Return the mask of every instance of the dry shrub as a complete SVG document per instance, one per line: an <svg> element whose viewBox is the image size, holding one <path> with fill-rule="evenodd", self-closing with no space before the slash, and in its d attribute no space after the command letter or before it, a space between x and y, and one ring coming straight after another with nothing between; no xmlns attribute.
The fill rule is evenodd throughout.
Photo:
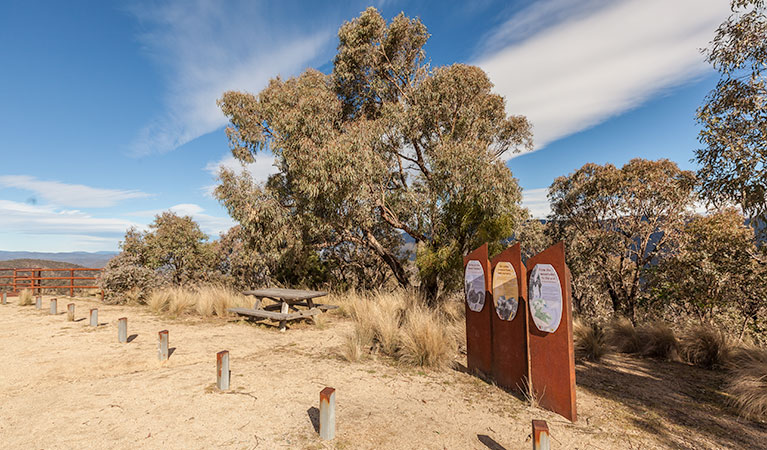
<svg viewBox="0 0 767 450"><path fill-rule="evenodd" d="M637 353L641 350L642 344L640 340L636 329L632 323L627 319L623 318L618 318L609 323L606 334L607 340L612 347L617 351L623 353Z"/></svg>
<svg viewBox="0 0 767 450"><path fill-rule="evenodd" d="M457 336L462 328L459 320L454 318L462 316L454 305L444 304L436 309L428 307L425 300L417 292L410 290L399 290L391 292L373 292L366 296L354 291L333 295L329 302L339 305L342 313L353 319L355 323L354 331L346 337L342 351L342 356L349 361L357 361L369 352L382 354L412 365L442 368L451 362L457 347Z"/></svg>
<svg viewBox="0 0 767 450"><path fill-rule="evenodd" d="M741 415L750 419L760 421L767 420L767 351L763 349L753 348L749 349L740 349L736 351L732 359L730 377L725 390L730 394L730 403L739 410Z"/></svg>
<svg viewBox="0 0 767 450"><path fill-rule="evenodd" d="M608 347L606 337L601 325L595 322L587 324L577 318L573 324L573 328L574 346L576 357L580 359L586 359L594 361L598 361L608 352Z"/></svg>
<svg viewBox="0 0 767 450"><path fill-rule="evenodd" d="M682 357L687 361L695 365L708 368L721 367L726 366L731 355L731 346L725 334L719 330L701 325L699 325L688 330L680 341L680 352Z"/></svg>
<svg viewBox="0 0 767 450"><path fill-rule="evenodd" d="M32 291L28 289L23 289L19 294L19 305L24 306L28 306L34 304L34 297Z"/></svg>

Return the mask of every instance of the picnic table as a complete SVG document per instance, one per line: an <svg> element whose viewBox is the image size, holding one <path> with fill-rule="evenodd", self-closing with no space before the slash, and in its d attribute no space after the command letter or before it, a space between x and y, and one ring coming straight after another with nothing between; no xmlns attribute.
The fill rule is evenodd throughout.
<svg viewBox="0 0 767 450"><path fill-rule="evenodd" d="M252 309L246 308L231 308L227 310L233 313L260 319L267 319L279 322L280 331L285 331L287 322L292 320L313 319L315 315L328 310L338 308L338 305L331 305L315 303L314 299L319 297L326 296L327 292L320 291L274 288L243 291L244 295L252 296L256 298ZM269 300L275 303L263 305L263 300Z"/></svg>

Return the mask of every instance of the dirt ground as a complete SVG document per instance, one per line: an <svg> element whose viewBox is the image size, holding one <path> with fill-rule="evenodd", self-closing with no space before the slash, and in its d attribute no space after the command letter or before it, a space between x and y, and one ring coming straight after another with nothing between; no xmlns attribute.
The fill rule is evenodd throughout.
<svg viewBox="0 0 767 450"><path fill-rule="evenodd" d="M453 371L433 372L395 365L384 359L349 364L339 356L343 334L351 329L351 323L330 313L318 325L300 324L282 334L274 328L235 320L170 319L154 316L141 307L106 306L94 300L59 298L59 316L49 316L49 297L45 298L42 311L17 305L14 297L0 309L0 351L4 358L0 376L0 448L213 448L272 449L276 448L409 449L530 449L531 419L546 419L552 434L552 448L566 449L733 448L767 448L767 426L738 418L737 412L725 407L721 374L680 364L641 360L612 355L602 363L577 364L577 390L578 422L574 424L554 414L527 405L523 400L467 374L461 360ZM319 391L327 385L337 388L337 433L334 441L320 441L317 430ZM215 390L215 353L221 350L230 350L232 378L230 392ZM168 329L172 356L164 363L157 361L157 331ZM117 343L117 318L128 317L129 344ZM87 312L98 306L100 327L88 327ZM76 322L66 322L66 303L76 303Z"/></svg>

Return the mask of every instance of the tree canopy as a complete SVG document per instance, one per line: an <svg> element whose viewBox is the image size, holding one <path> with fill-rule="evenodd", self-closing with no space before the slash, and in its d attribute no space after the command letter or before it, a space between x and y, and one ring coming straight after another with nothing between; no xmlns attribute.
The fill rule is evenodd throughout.
<svg viewBox="0 0 767 450"><path fill-rule="evenodd" d="M699 138L704 146L696 151L696 160L700 166L699 175L702 195L714 204L735 204L741 206L748 217L764 220L767 212L767 72L767 13L764 0L732 0L731 5L733 14L717 28L712 44L705 52L708 61L721 75L716 87L711 91L697 113L697 119L702 128Z"/></svg>
<svg viewBox="0 0 767 450"><path fill-rule="evenodd" d="M504 162L504 155L532 146L531 126L523 116L506 116L504 98L492 92L493 85L481 68L460 64L431 69L422 50L429 36L423 23L400 14L387 24L374 7L340 27L338 50L331 75L308 69L296 78L273 78L261 93L226 92L218 103L230 121L227 133L234 157L250 163L257 152L273 152L278 172L260 186L247 175L222 169L216 195L251 238L255 251L282 252L289 248L319 254L324 262L342 269L356 267L361 273L381 271L370 266L371 260L384 265L400 285L407 286L413 281L404 264L407 255L401 251L405 234L415 241L421 285L431 292L460 280L461 255L483 242L497 242L510 236L527 214L519 205L521 197L519 186Z"/></svg>

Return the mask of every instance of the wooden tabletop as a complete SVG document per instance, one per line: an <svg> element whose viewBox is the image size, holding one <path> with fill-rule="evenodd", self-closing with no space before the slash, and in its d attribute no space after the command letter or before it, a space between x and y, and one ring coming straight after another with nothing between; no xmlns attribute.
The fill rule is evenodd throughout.
<svg viewBox="0 0 767 450"><path fill-rule="evenodd" d="M310 299L327 295L327 292L321 291L274 288L268 288L266 289L260 289L244 291L243 294L258 297L276 298L286 300L303 300Z"/></svg>

